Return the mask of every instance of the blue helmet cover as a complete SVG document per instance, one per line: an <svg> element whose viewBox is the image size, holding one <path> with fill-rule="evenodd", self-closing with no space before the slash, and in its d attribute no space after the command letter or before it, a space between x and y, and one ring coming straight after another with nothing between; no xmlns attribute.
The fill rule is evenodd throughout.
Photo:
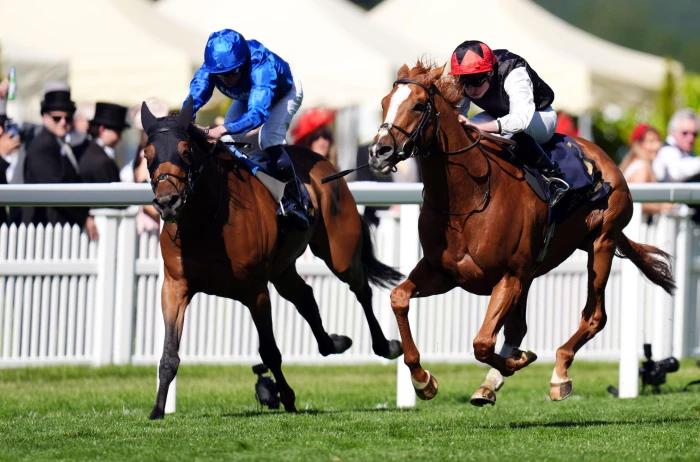
<svg viewBox="0 0 700 462"><path fill-rule="evenodd" d="M212 33L208 39L205 48L203 69L212 74L225 73L244 65L249 61L250 55L250 51L247 43L242 34L230 29L224 29Z"/></svg>

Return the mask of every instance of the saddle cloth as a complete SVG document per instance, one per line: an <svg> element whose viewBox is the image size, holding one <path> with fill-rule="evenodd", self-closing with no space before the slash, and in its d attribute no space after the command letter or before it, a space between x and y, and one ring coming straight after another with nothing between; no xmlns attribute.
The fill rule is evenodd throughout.
<svg viewBox="0 0 700 462"><path fill-rule="evenodd" d="M608 196L611 190L610 185L603 181L601 173L594 161L589 159L584 156L579 145L573 138L559 134L555 134L550 141L543 145L542 148L552 161L557 164L570 188L563 197L554 207L550 206L549 221L559 223L563 221L577 208L584 204L598 201ZM525 175L528 183L536 194L546 203L551 204L551 192L546 180L534 169L524 165Z"/></svg>

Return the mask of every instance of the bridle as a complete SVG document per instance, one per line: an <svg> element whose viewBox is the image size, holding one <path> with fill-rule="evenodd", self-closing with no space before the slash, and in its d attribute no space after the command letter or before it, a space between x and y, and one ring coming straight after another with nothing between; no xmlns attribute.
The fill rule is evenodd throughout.
<svg viewBox="0 0 700 462"><path fill-rule="evenodd" d="M204 162L200 162L198 166L187 168L187 176L182 176L167 172L158 175L150 181L151 187L155 195L158 186L161 182L166 181L172 185L182 199L182 204L185 204L190 194L193 190L196 182L200 175L204 167ZM194 159L192 148L192 144L185 130L179 127L163 127L155 129L148 133L148 143L151 144L151 138L157 134L170 132L174 132L178 134L178 141L187 141L189 145L188 154L189 159ZM183 189L178 188L177 184L174 180L178 181L184 185ZM153 176L154 170L150 172Z"/></svg>
<svg viewBox="0 0 700 462"><path fill-rule="evenodd" d="M427 127L434 122L436 137L439 130L440 113L436 111L435 107L434 96L436 95L445 98L434 84L428 86L420 82L411 79L403 78L395 81L393 85L402 84L410 84L419 86L427 92L428 98L420 120L414 129L410 133L402 127L387 122L380 125L379 130L385 129L391 137L393 146L393 150L397 155L397 163L411 157L419 156L426 157L431 153L426 149L421 149L424 144L424 133ZM442 154L450 156L460 154L470 150L481 143L483 132L472 126L466 126L476 132L476 138L472 143L465 147L454 151L442 151ZM399 149L397 141L392 130L396 130L408 138ZM407 153L407 148L411 149Z"/></svg>

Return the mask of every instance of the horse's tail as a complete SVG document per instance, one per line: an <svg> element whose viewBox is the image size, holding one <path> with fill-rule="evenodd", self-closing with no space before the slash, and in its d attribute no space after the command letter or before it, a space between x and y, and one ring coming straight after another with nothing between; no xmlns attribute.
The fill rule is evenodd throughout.
<svg viewBox="0 0 700 462"><path fill-rule="evenodd" d="M361 260L369 281L374 285L381 287L390 288L394 286L404 279L404 275L393 268L381 262L375 257L369 224L363 218L361 223L362 231L362 251Z"/></svg>
<svg viewBox="0 0 700 462"><path fill-rule="evenodd" d="M650 281L661 287L672 296L676 288L675 282L671 268L671 256L659 248L646 244L637 243L626 237L623 232L617 240L617 248L622 257L629 258Z"/></svg>

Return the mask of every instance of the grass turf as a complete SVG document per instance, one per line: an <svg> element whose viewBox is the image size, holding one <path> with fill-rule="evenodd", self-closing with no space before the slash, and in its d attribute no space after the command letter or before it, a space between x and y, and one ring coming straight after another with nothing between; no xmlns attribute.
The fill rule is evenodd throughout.
<svg viewBox="0 0 700 462"><path fill-rule="evenodd" d="M475 365L428 365L440 382L439 395L431 402L421 402L412 410L395 410L395 365L333 367L289 366L284 370L297 395L298 415L260 410L253 398L254 377L249 367L199 366L182 365L178 376L177 413L155 423L147 420L155 394L155 367L64 367L0 370L0 460L96 460L202 460L206 459L335 461L404 460L429 461L460 460L700 460L700 386L685 394L680 390L690 380L700 378L700 369L686 360L678 373L670 374L662 395L646 395L634 400L616 400L606 393L606 385L617 382L616 364L578 362L573 366L574 396L564 402L552 403L546 398L551 365L537 363L516 374L499 393L496 407L476 408L467 403L471 393L479 384L487 369Z"/></svg>

